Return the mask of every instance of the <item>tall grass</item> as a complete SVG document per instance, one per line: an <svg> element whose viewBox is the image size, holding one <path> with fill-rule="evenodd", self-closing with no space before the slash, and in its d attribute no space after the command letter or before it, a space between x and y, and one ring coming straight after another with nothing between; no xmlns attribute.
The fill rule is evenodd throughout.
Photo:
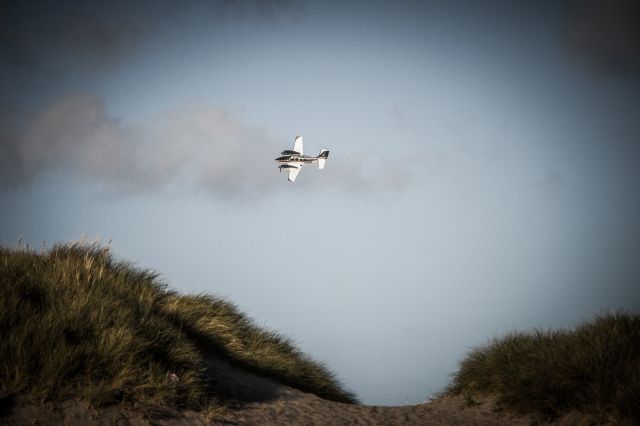
<svg viewBox="0 0 640 426"><path fill-rule="evenodd" d="M188 296L169 291L154 273L136 268L125 262L114 260L106 247L95 244L76 243L56 246L49 250L38 252L23 248L13 249L0 247L0 390L0 397L12 394L28 393L48 399L79 395L95 403L109 404L123 400L202 409L219 400L231 397L221 392L212 374L211 363L222 360L236 366L330 400L354 403L356 398L343 388L328 370L302 353L287 339L271 331L260 328L228 302L209 295Z"/></svg>
<svg viewBox="0 0 640 426"><path fill-rule="evenodd" d="M571 411L588 413L602 420L615 419L640 425L640 314L610 313L601 316L572 330L562 331L540 331L511 333L483 347L473 350L463 362L448 392L462 394L471 398L475 395L491 395L496 397L500 405L522 413L534 413L542 419L551 420Z"/></svg>

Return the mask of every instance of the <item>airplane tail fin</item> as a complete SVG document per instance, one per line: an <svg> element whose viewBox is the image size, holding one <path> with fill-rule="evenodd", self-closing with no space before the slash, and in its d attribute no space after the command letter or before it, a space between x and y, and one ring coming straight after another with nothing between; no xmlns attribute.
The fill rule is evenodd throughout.
<svg viewBox="0 0 640 426"><path fill-rule="evenodd" d="M329 154L329 151L325 149L322 149L318 157L318 167L319 169L323 169L324 167Z"/></svg>

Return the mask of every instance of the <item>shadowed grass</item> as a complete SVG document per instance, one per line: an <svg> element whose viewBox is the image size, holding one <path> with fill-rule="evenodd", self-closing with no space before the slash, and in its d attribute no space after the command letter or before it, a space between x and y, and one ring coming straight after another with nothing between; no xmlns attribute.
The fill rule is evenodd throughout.
<svg viewBox="0 0 640 426"><path fill-rule="evenodd" d="M0 397L12 394L29 393L48 400L78 394L97 404L109 404L125 400L143 403L160 403L178 407L205 409L219 400L229 398L210 385L216 381L208 368L213 360L223 359L231 364L330 400L355 403L355 397L343 389L332 374L321 364L312 360L295 348L289 340L271 331L260 328L228 302L209 295L187 296L168 290L154 273L138 269L127 263L114 261L106 247L77 243L57 246L45 252L0 247Z"/></svg>
<svg viewBox="0 0 640 426"><path fill-rule="evenodd" d="M471 399L476 395L489 395L497 397L499 405L523 414L532 413L545 420L551 420L571 411L585 412L603 420L611 419L640 424L640 314L612 313L600 316L594 321L568 331L540 331L511 333L499 339L494 339L490 345L473 350L463 362L449 389L449 393L465 395Z"/></svg>

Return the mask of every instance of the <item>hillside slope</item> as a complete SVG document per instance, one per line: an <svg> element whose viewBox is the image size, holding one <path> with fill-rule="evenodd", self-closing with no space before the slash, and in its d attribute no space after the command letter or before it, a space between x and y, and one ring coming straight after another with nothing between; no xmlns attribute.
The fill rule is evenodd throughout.
<svg viewBox="0 0 640 426"><path fill-rule="evenodd" d="M597 423L603 423L610 420L617 423L640 424L640 314L608 313L597 317L594 321L588 322L570 330L538 330L523 332L513 332L494 340L486 346L474 349L464 360L449 389L449 394L465 396L469 400L490 396L495 399L498 406L522 414L533 414L540 420L552 421L570 412L579 412L591 415Z"/></svg>
<svg viewBox="0 0 640 426"><path fill-rule="evenodd" d="M343 388L327 369L301 352L286 338L257 326L230 303L209 295L187 296L168 290L154 273L138 269L127 263L114 261L106 247L83 244L56 245L44 252L21 249L0 248L0 360L0 397L28 393L44 400L60 399L77 394L97 407L124 401L140 404L154 404L199 410L230 400L269 397L269 386L253 389L250 393L224 375L232 367L335 401L354 404L356 398Z"/></svg>

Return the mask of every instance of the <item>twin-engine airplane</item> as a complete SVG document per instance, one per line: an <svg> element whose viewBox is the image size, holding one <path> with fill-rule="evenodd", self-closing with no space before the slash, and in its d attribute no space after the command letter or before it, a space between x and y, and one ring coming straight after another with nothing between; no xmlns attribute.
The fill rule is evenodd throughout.
<svg viewBox="0 0 640 426"><path fill-rule="evenodd" d="M290 182L294 182L304 164L310 164L317 160L319 169L323 169L329 154L329 150L322 149L317 157L303 155L303 142L301 136L296 136L292 150L286 150L281 152L282 156L275 159L276 162L283 163L279 166L280 172L284 169L289 171L288 179Z"/></svg>

